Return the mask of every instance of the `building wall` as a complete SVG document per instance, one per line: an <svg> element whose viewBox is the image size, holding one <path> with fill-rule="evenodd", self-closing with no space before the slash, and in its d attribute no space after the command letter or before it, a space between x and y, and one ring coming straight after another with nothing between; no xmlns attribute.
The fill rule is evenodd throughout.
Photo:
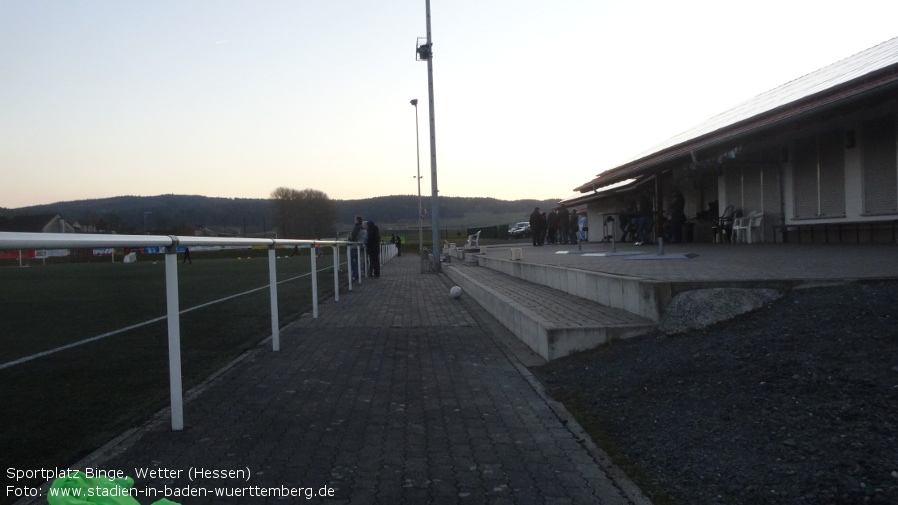
<svg viewBox="0 0 898 505"><path fill-rule="evenodd" d="M784 192L786 213L785 224L805 224L887 220L898 219L898 142L895 116L887 115L865 121L855 120L845 123L843 127L820 134L810 134L792 140L789 149L789 161L784 164ZM814 139L826 141L830 150L839 152L838 160L824 154L816 159L821 186L820 211L817 215L811 215L801 198L810 193L807 186L800 184L808 178L802 178L802 151L807 152ZM825 183L837 180L841 194L825 191ZM844 167L843 179L838 180L839 163ZM838 138L832 131L840 132ZM882 130L886 131L887 135L882 135Z"/></svg>
<svg viewBox="0 0 898 505"><path fill-rule="evenodd" d="M784 146L781 179L782 211L778 218L765 223L767 238L774 238L772 226L778 224L793 225L852 224L861 223L863 227L870 223L898 220L898 111L892 107L875 107L857 111L852 114L833 118L824 123L808 124L783 141ZM740 178L746 173L727 172L722 179L722 190L730 201L739 209ZM767 200L775 194L773 186L767 187L767 171L764 170L763 205L766 219L769 206ZM743 179L741 189L748 188Z"/></svg>

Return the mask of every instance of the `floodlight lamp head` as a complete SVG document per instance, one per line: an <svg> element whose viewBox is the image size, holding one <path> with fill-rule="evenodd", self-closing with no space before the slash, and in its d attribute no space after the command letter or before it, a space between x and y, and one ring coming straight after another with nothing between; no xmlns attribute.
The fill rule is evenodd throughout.
<svg viewBox="0 0 898 505"><path fill-rule="evenodd" d="M425 39L419 38L416 50L417 61L425 61L430 60L432 55L431 44L427 43Z"/></svg>
<svg viewBox="0 0 898 505"><path fill-rule="evenodd" d="M416 107L417 107L418 101L417 99L412 99L410 102L410 104Z"/></svg>

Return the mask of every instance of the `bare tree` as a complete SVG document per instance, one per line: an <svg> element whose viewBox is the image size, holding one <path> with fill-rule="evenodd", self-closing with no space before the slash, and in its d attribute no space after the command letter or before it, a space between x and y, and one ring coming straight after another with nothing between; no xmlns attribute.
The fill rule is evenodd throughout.
<svg viewBox="0 0 898 505"><path fill-rule="evenodd" d="M329 198L326 193L313 189L296 190L291 188L279 187L272 192L271 196L273 201L276 224L283 237L290 238L333 238L335 234L335 224L338 213L336 203Z"/></svg>

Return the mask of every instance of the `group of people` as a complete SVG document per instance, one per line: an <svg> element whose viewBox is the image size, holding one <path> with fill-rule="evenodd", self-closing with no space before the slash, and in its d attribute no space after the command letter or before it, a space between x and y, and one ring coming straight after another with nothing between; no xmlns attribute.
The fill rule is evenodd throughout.
<svg viewBox="0 0 898 505"><path fill-rule="evenodd" d="M622 233L621 242L633 241L635 246L651 243L651 237L655 224L651 202L648 197L643 196L638 203L634 203L628 210L620 214L620 224ZM666 214L662 216L660 226L662 236L666 236L668 241L672 243L678 243L683 241L683 228L686 223L685 206L684 196L678 191L674 191L671 195L670 203Z"/></svg>
<svg viewBox="0 0 898 505"><path fill-rule="evenodd" d="M402 240L400 236L395 234L392 234L391 239L391 244L394 244L396 248L397 256L401 256L401 248Z"/></svg>
<svg viewBox="0 0 898 505"><path fill-rule="evenodd" d="M585 216L580 216L575 209L570 210L562 203L559 207L551 209L548 213L540 211L539 207L535 208L529 219L534 246L542 246L546 244L577 244L581 240L585 239L580 233L582 225L581 221L585 221Z"/></svg>
<svg viewBox="0 0 898 505"><path fill-rule="evenodd" d="M367 276L376 278L380 278L380 252L381 238L379 229L376 225L373 220L363 221L363 217L359 215L355 217L355 223L348 241L364 244L368 260L367 272ZM351 259L351 275L353 280L357 282L359 273L358 263L361 259L356 248L352 248L350 253Z"/></svg>

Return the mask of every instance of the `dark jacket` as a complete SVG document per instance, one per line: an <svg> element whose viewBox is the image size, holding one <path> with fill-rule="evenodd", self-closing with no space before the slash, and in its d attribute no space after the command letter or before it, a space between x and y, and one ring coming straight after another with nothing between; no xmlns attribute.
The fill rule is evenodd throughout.
<svg viewBox="0 0 898 505"><path fill-rule="evenodd" d="M569 210L565 207L561 206L557 213L557 219L559 220L560 228L566 229L569 225L570 221L570 214Z"/></svg>
<svg viewBox="0 0 898 505"><path fill-rule="evenodd" d="M373 250L379 253L379 249L381 241L381 237L379 232L379 228L376 226L374 222L369 220L368 223L368 227L367 248L370 255Z"/></svg>
<svg viewBox="0 0 898 505"><path fill-rule="evenodd" d="M534 210L534 212L530 215L529 219L529 223L533 231L535 231L539 228L540 224L541 216L539 210Z"/></svg>

